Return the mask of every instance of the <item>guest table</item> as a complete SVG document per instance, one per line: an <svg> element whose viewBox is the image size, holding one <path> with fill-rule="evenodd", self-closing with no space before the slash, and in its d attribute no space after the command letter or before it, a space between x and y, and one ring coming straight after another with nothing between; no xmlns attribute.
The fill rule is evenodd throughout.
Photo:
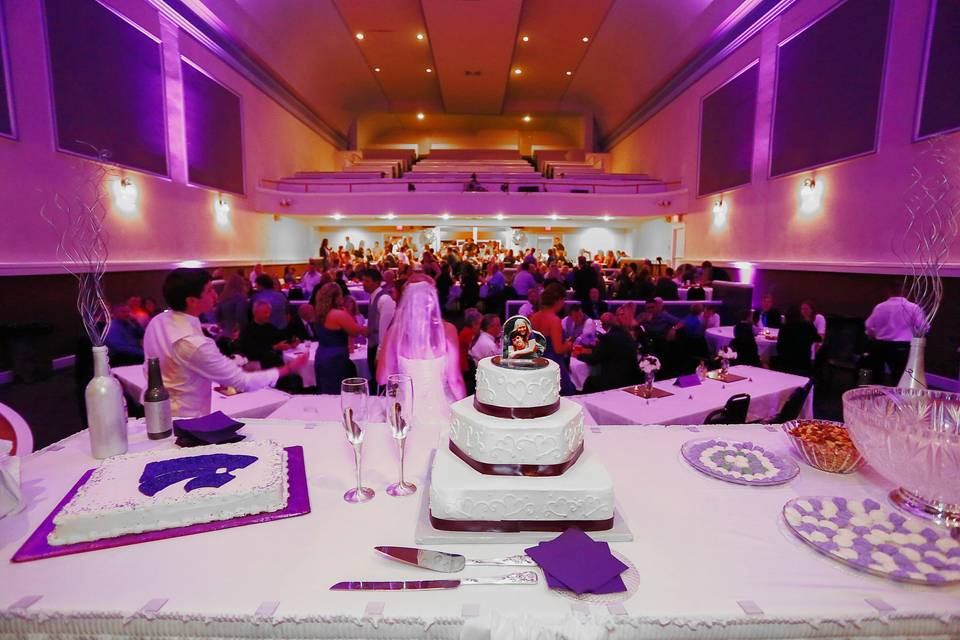
<svg viewBox="0 0 960 640"><path fill-rule="evenodd" d="M800 474L784 486L758 488L724 483L698 473L683 461L678 451L685 441L706 437L749 440L789 457L790 449L782 433L759 426L665 427L634 429L607 427L586 430L586 447L606 465L613 478L620 510L635 539L610 546L639 570L638 590L621 603L575 602L549 590L543 581L534 586L472 586L428 592L330 592L327 587L341 580L409 580L504 574L504 568L472 567L453 577L396 564L373 553L375 544L413 545L415 522L433 440L413 429L407 449L408 476L419 488L412 497L392 498L383 489L397 474L397 449L385 425L371 426L364 444L364 482L378 492L370 503L350 505L340 497L354 482L353 452L338 424L248 420L243 432L250 438L271 438L286 446L303 445L312 512L305 516L3 567L0 589L0 638L30 637L401 638L650 638L957 637L960 633L960 586L935 588L904 585L848 569L816 553L786 530L781 514L784 503L799 496L871 497L890 509L885 496L891 487L868 468L851 475L828 474L801 464ZM24 458L22 482L30 505L23 512L0 521L0 562L5 563L93 461L86 432ZM499 557L521 552L527 543L438 545L471 558ZM139 420L131 426L130 451L173 447L172 441L148 441Z"/></svg>
<svg viewBox="0 0 960 640"><path fill-rule="evenodd" d="M288 363L309 348L309 359L307 363L299 372L305 388L316 386L315 357L318 343L311 341L300 346L283 352L284 362ZM366 344L351 351L349 357L356 367L358 376L368 379L372 378L368 363Z"/></svg>
<svg viewBox="0 0 960 640"><path fill-rule="evenodd" d="M654 382L654 387L672 393L671 396L647 400L620 389L579 396L580 401L598 424L620 424L624 425L647 424L700 424L711 411L723 407L730 396L742 393L751 394L748 420L756 420L775 415L794 389L801 387L808 382L807 378L750 366L732 366L729 372L745 377L740 381L725 383L710 379L703 380L700 385L684 388L674 386L675 379ZM812 390L801 412L802 417L812 417Z"/></svg>
<svg viewBox="0 0 960 640"><path fill-rule="evenodd" d="M571 356L569 364L569 370L571 381L578 391L582 391L585 381L589 376L599 372L599 365L590 365L576 357Z"/></svg>
<svg viewBox="0 0 960 640"><path fill-rule="evenodd" d="M705 330L705 337L711 352L715 354L718 350L731 343L734 336L734 326L721 326L712 328ZM768 364L776 353L778 329L773 329L767 329L768 335L763 333L759 334L755 337L761 361Z"/></svg>
<svg viewBox="0 0 960 640"><path fill-rule="evenodd" d="M265 388L227 396L213 389L218 385L212 385L211 392L211 411L220 411L234 418L265 418L290 399L290 394L274 388ZM132 365L112 368L112 372L120 381L127 393L139 402L146 386L146 379L142 365Z"/></svg>

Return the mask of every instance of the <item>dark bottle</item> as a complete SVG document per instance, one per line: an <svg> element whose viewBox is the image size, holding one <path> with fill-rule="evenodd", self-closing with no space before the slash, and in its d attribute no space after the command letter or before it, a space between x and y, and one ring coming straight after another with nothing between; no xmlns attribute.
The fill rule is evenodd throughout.
<svg viewBox="0 0 960 640"><path fill-rule="evenodd" d="M169 395L163 384L159 359L151 357L148 361L148 385L143 398L147 434L150 439L162 439L168 437L172 434L172 413Z"/></svg>

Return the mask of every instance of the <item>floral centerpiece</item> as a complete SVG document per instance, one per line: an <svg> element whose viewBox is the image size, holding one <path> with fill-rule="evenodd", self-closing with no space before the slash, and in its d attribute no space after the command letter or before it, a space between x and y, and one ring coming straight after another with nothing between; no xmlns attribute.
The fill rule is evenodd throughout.
<svg viewBox="0 0 960 640"><path fill-rule="evenodd" d="M721 362L721 374L725 376L728 372L730 364L730 360L735 360L739 355L728 345L718 351L717 356Z"/></svg>
<svg viewBox="0 0 960 640"><path fill-rule="evenodd" d="M645 377L644 390L648 397L652 392L653 384L655 377L655 372L661 369L661 364L658 358L652 355L639 355L638 362L639 369L643 372Z"/></svg>

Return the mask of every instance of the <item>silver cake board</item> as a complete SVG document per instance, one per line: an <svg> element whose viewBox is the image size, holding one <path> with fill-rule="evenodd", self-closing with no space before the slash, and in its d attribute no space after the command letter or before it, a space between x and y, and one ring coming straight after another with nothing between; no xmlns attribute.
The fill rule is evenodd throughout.
<svg viewBox="0 0 960 640"><path fill-rule="evenodd" d="M432 478L433 459L436 454L435 449L430 456L430 460L424 486L420 492L417 520L415 531L415 545L469 544L529 544L554 539L563 531L478 532L464 532L439 530L433 527L430 521L429 505L430 485ZM613 528L603 531L590 531L586 533L594 540L610 542L632 542L634 537L619 508L615 505Z"/></svg>

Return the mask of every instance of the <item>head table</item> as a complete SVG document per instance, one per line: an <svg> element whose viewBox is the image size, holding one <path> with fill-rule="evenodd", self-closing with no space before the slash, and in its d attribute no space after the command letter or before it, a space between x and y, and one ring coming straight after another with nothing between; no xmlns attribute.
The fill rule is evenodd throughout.
<svg viewBox="0 0 960 640"><path fill-rule="evenodd" d="M771 426L587 428L586 444L607 466L614 480L619 508L636 539L610 546L639 570L639 588L629 599L613 604L572 601L549 590L544 582L534 586L472 586L432 592L329 592L328 587L339 580L412 580L445 577L377 557L373 545L413 545L416 515L436 430L413 428L408 446L408 477L420 488L413 497L391 498L383 490L397 473L397 448L384 425L370 426L364 446L364 481L378 492L372 502L354 506L340 498L353 482L353 453L337 423L248 420L244 431L250 438L273 438L283 445L303 445L312 512L306 516L15 565L7 560L85 470L94 466L84 431L24 459L22 484L30 504L23 513L0 520L0 638L30 637L405 638L644 638L957 637L960 633L960 587L939 588L908 586L850 570L819 555L786 530L780 514L784 503L797 496L836 495L851 498L873 497L886 505L887 484L869 469L843 477L803 466L799 475L784 486L761 488L727 484L702 475L683 462L678 451L685 441L705 436L749 439L789 456L785 437ZM520 552L527 544L443 546L472 558L497 557ZM172 441L147 441L141 422L132 422L131 451L173 446ZM505 574L503 569L476 566L458 575L476 576Z"/></svg>

